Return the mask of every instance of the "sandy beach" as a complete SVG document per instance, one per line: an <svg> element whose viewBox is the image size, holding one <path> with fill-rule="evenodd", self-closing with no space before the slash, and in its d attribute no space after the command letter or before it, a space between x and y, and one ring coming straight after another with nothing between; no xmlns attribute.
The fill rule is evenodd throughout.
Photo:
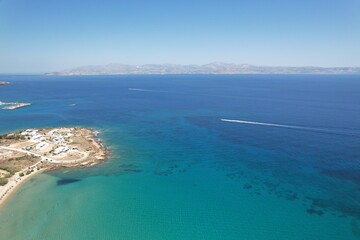
<svg viewBox="0 0 360 240"><path fill-rule="evenodd" d="M12 178L8 180L10 181L4 186L0 186L0 210L5 204L20 187L28 180L32 177L38 174L47 170L48 169L41 169L39 170L35 170L31 173L22 177L20 177L18 173L11 177Z"/></svg>

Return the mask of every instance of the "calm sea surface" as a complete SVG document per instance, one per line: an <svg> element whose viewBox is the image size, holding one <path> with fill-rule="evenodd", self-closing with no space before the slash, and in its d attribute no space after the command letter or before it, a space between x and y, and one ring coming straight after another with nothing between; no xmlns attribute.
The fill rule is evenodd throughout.
<svg viewBox="0 0 360 240"><path fill-rule="evenodd" d="M272 75L181 75L60 77L32 76L2 76L0 80L11 81L11 85L0 86L0 101L32 102L32 106L14 111L0 110L0 133L29 128L68 126L92 127L102 132L100 136L113 153L106 163L92 168L55 171L36 176L26 183L0 211L0 239L69 240L136 239L248 239L343 240L360 239L360 76ZM237 120L231 122L220 119Z"/></svg>

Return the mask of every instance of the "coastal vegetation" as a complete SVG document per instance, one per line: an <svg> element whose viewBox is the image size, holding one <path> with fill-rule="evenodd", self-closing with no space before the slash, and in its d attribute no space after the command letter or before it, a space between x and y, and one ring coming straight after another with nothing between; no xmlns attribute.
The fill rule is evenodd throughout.
<svg viewBox="0 0 360 240"><path fill-rule="evenodd" d="M0 135L0 140L25 140L25 137L20 134L20 132L15 132L13 133Z"/></svg>
<svg viewBox="0 0 360 240"><path fill-rule="evenodd" d="M3 186L7 184L8 183L8 179L4 177L0 177L0 186Z"/></svg>
<svg viewBox="0 0 360 240"><path fill-rule="evenodd" d="M9 174L4 175L10 177L14 175L18 170L16 167L8 166L7 166L3 163L1 163L0 166L0 170L6 171Z"/></svg>

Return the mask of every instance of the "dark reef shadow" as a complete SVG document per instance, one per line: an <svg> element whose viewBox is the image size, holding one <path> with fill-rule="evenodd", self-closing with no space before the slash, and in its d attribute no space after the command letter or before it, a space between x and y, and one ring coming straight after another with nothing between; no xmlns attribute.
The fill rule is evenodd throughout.
<svg viewBox="0 0 360 240"><path fill-rule="evenodd" d="M60 186L69 184L74 183L80 181L80 179L72 178L62 178L58 180L57 181L57 186Z"/></svg>

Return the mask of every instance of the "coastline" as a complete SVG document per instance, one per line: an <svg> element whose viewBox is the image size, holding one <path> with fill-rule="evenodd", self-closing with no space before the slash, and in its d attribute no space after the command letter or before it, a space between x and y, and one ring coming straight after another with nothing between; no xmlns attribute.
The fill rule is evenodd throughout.
<svg viewBox="0 0 360 240"><path fill-rule="evenodd" d="M91 136L88 136L88 141L91 141L97 150L95 155L88 155L83 159L63 161L62 162L46 163L44 164L43 160L38 161L33 165L19 171L18 171L12 176L8 179L8 183L3 186L0 186L0 210L1 210L21 186L34 176L40 174L44 172L51 171L63 168L82 168L91 167L101 163L108 159L109 154L109 150L103 145L101 139L97 135L98 132L92 129L86 129L91 131ZM31 168L31 173L22 176L19 174ZM40 168L36 166L40 164Z"/></svg>
<svg viewBox="0 0 360 240"><path fill-rule="evenodd" d="M4 187L8 185L12 185L7 188L1 189L0 192L0 211L16 192L18 190L22 187L21 186L34 176L41 173L46 171L50 169L42 169L40 170L36 170L30 174L25 176L19 180L14 180L19 178L15 178L15 175L12 178L14 177L14 179L9 180L8 184L2 187ZM17 176L18 174L18 173L16 174Z"/></svg>

